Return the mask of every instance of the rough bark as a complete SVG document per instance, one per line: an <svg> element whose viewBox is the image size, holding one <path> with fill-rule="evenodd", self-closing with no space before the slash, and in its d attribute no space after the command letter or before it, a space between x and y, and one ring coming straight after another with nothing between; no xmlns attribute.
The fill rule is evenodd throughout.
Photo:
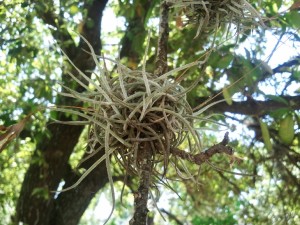
<svg viewBox="0 0 300 225"><path fill-rule="evenodd" d="M229 136L228 138L229 133L227 131L226 133L223 140L219 143L215 145L214 145L206 150L194 155L188 152L186 152L182 150L174 148L170 151L173 155L177 155L176 156L191 162L195 164L200 165L208 161L213 155L222 153L225 154L232 156L234 152L233 153L233 149L229 146L227 146L229 141ZM240 158L239 161L241 160Z"/></svg>
<svg viewBox="0 0 300 225"><path fill-rule="evenodd" d="M51 223L50 217L55 209L64 207L67 210L64 205L72 205L75 199L61 201L63 195L56 199L51 191L55 191L62 179L67 174L69 158L75 146L82 131L83 127L77 126L70 126L59 124L52 124L48 126L50 136L45 134L39 142L34 154L32 162L27 171L25 176L17 205L15 223L22 222L29 225L68 224L74 224L76 223L67 221ZM61 47L78 68L85 72L94 69L95 65L87 54L82 49L87 47L82 39L77 48L73 43L66 47L64 41L67 40L72 40L66 30L62 30L60 24L61 19L48 11L46 12L41 11L36 7L37 14L45 23L56 27L52 33L57 40ZM96 53L99 53L101 47L100 38L100 33L102 13L108 0L97 0L84 4L87 11L87 18L94 20L94 27L89 27L84 25L81 34L92 44L95 49ZM66 103L75 105L76 103L71 100L59 99L56 100L58 104ZM73 221L79 221L82 213L77 214L73 213ZM66 83L71 81L67 74L63 74L62 80ZM57 119L62 120L71 120L61 113ZM85 207L89 203L89 199L85 203L81 202ZM70 193L65 194L65 200ZM83 91L78 88L77 91Z"/></svg>
<svg viewBox="0 0 300 225"><path fill-rule="evenodd" d="M146 143L143 147L139 149L139 157L138 157L140 160L139 164L141 165L140 168L141 173L139 179L139 186L137 192L134 193L134 213L133 217L130 221L129 225L146 225L147 223L147 215L149 211L147 207L148 198L149 194L149 190L151 183L151 178L153 166L153 155L151 150L150 149L149 143Z"/></svg>
<svg viewBox="0 0 300 225"><path fill-rule="evenodd" d="M167 51L169 35L169 14L168 16L169 7L168 3L164 2L161 6L160 11L160 21L159 32L158 45L156 63L156 69L155 73L158 75L161 75L167 72L168 68L167 61L167 57L168 51Z"/></svg>
<svg viewBox="0 0 300 225"><path fill-rule="evenodd" d="M35 159L27 171L23 182L21 191L17 205L17 213L16 222L23 222L30 225L33 224L49 224L49 220L55 199L54 198L54 194L50 193L50 191L56 190L61 179L65 172L68 159L73 149L77 142L82 129L81 127L72 127L72 129L68 126L63 126L53 125L48 128L52 135L51 138L45 138L37 148L33 157ZM48 195L47 198L37 194L33 194L36 190L40 190Z"/></svg>

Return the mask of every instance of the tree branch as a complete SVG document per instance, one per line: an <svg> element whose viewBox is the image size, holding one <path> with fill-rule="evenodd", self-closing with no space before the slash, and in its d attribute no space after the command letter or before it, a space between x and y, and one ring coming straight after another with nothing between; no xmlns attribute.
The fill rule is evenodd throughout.
<svg viewBox="0 0 300 225"><path fill-rule="evenodd" d="M226 102L222 102L215 105L211 107L206 111L208 112L221 113L228 112L236 114L249 115L261 116L273 111L283 108L289 108L293 110L299 110L300 108L300 96L278 96L285 100L290 104L287 105L286 103L278 101L272 100L266 100L262 101L260 100L248 99L245 101L237 102L233 101L232 105L228 105ZM200 105L207 101L209 99L207 98L197 98L196 101L196 105Z"/></svg>
<svg viewBox="0 0 300 225"><path fill-rule="evenodd" d="M147 205L149 193L149 189L151 184L151 178L153 166L153 154L150 147L148 142L145 142L143 148L142 146L139 150L139 157L138 155L139 161L141 174L140 175L139 186L138 190L134 194L134 213L133 217L128 224L133 225L146 225L148 211Z"/></svg>
<svg viewBox="0 0 300 225"><path fill-rule="evenodd" d="M176 148L171 149L171 151L170 151L172 154L181 158L189 161L198 165L200 165L208 160L214 155L218 153L223 153L229 155L233 155L233 149L229 146L227 146L229 140L228 136L228 132L226 132L226 133L223 140L219 143L215 145L204 151L194 155L192 154Z"/></svg>
<svg viewBox="0 0 300 225"><path fill-rule="evenodd" d="M156 69L155 74L160 75L161 75L167 72L168 68L167 61L167 49L169 33L169 26L168 21L169 13L168 15L169 9L169 4L164 1L161 5L160 8L160 21L159 32L158 45L156 63Z"/></svg>
<svg viewBox="0 0 300 225"><path fill-rule="evenodd" d="M184 223L179 220L175 215L168 211L164 209L160 209L161 212L166 214L170 219L175 221L177 225L184 225Z"/></svg>
<svg viewBox="0 0 300 225"><path fill-rule="evenodd" d="M147 207L148 198L149 194L149 190L151 183L151 178L153 166L153 154L149 143L145 141L144 145L139 148L138 158L137 162L141 165L140 168L139 187L137 192L134 195L134 215L130 221L130 225L145 225L147 222L147 215L149 211ZM160 10L159 36L156 64L156 69L155 74L159 76L166 72L168 68L167 63L167 52L168 34L169 30L168 21L169 6L163 1Z"/></svg>
<svg viewBox="0 0 300 225"><path fill-rule="evenodd" d="M272 70L274 74L277 73L282 73L287 71L287 69L289 69L294 66L298 66L300 63L300 56L295 57L293 60L291 60L286 62L276 67Z"/></svg>
<svg viewBox="0 0 300 225"><path fill-rule="evenodd" d="M232 186L234 190L235 194L239 194L241 191L241 190L236 183L232 182L230 179L225 176L223 172L219 171L216 171L222 179L223 179L231 185L232 185Z"/></svg>

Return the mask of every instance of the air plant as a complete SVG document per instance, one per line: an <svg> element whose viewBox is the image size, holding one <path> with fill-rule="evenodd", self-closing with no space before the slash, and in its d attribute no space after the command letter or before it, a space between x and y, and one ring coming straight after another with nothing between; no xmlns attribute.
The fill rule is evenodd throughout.
<svg viewBox="0 0 300 225"><path fill-rule="evenodd" d="M198 153L202 150L200 137L194 125L194 120L210 106L219 102L213 103L194 113L186 98L186 89L172 79L175 74L187 68L198 65L200 62L194 62L168 72L159 76L145 71L145 62L142 70L132 70L123 65L119 61L97 56L89 42L82 37L90 48L90 53L97 66L98 74L94 73L95 79L89 77L81 71L69 60L72 65L77 70L79 77L68 73L85 91L79 93L64 85L65 92L60 94L64 96L74 98L84 103L85 107L59 106L51 108L53 110L76 115L83 118L77 121L58 121L58 122L71 125L87 125L89 129L88 136L88 144L90 148L90 158L100 151L106 152L91 167L87 169L75 184L61 191L66 191L76 187L87 175L101 163L105 161L110 185L113 191L113 182L111 170L112 156L124 170L126 174L137 175L141 174L141 150L146 148L153 155L152 162L156 164L163 163L163 171L154 165L152 173L155 177L164 177L168 168L170 157L177 157L173 153L186 139L190 143L187 151L191 153ZM107 60L116 65L116 73L112 75L106 66ZM187 170L188 176L180 175L184 177L192 177ZM114 194L112 190L114 200Z"/></svg>
<svg viewBox="0 0 300 225"><path fill-rule="evenodd" d="M202 150L199 134L194 127L194 119L205 110L202 109L196 112L193 111L186 99L186 91L181 85L173 81L170 76L189 67L199 64L195 62L168 72L161 76L157 76L144 70L132 70L123 65L118 61L102 57L96 56L90 44L87 42L94 60L98 67L99 74L95 74L96 80L89 78L73 64L81 77L80 80L72 74L68 74L87 91L80 93L75 91L66 86L63 87L68 92L59 94L68 97L75 98L85 103L86 107L80 108L69 106L52 108L52 110L59 111L76 115L84 119L79 121L59 122L72 125L89 125L89 131L88 142L92 155L101 150L105 149L105 155L96 162L93 168L103 161L106 161L108 169L110 168L110 156L113 155L126 171L131 174L138 174L139 170L138 159L139 155L138 151L144 143L148 143L152 152L157 158L152 160L159 162L163 161L165 170L167 168L171 149L177 148L187 138L192 139L194 144L189 146L189 151L194 153ZM105 61L109 61L113 63L117 66L117 74L112 76L106 67ZM81 180L92 170L88 169L80 180ZM85 84L82 80L83 78L89 85Z"/></svg>
<svg viewBox="0 0 300 225"><path fill-rule="evenodd" d="M265 27L263 19L253 6L249 2L245 0L216 0L212 1L194 0L166 0L172 7L177 9L180 13L180 14L185 16L185 24L197 24L198 26L196 34L196 38L202 32L207 33L216 32L221 24L229 25L228 30L229 30L231 24L235 24L238 29L237 33L241 30L249 30L249 25L253 26L254 25Z"/></svg>

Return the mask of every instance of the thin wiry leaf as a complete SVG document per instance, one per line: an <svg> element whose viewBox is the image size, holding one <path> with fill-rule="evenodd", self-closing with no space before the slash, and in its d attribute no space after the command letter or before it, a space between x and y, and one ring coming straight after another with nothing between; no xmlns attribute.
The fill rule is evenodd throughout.
<svg viewBox="0 0 300 225"><path fill-rule="evenodd" d="M104 155L99 159L91 166L87 169L75 183L69 187L63 189L59 191L53 191L56 192L63 192L76 188L90 173L101 163L106 159L106 154ZM112 148L108 153L109 155L113 153L114 150Z"/></svg>

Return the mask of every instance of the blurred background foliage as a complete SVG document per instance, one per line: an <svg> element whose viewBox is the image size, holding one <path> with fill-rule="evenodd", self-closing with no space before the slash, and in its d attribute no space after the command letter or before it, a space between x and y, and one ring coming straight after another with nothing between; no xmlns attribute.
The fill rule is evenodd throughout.
<svg viewBox="0 0 300 225"><path fill-rule="evenodd" d="M171 168L169 176L175 181L162 184L152 190L159 203L151 205L155 224L191 224L195 225L212 224L300 224L300 152L299 148L300 70L299 38L300 16L298 9L290 10L290 5L298 2L278 0L256 1L249 1L264 18L267 29L256 27L248 28L240 32L233 26L227 31L222 24L217 33L211 32L195 37L197 26L192 24L182 25L184 20L176 10L171 11L168 63L169 69L178 67L202 58L209 48L215 34L215 48L208 59L205 69L195 67L188 70L181 84L188 87L199 77L199 84L187 94L189 102L194 107L222 99L227 100L208 109L204 115L224 126L204 120L197 124L205 149L221 141L225 131L230 130L231 144L236 152L244 161L240 164L233 163L225 156L214 156L211 162L216 168L206 164L199 168L189 164L191 171L199 171L196 184L190 180L178 180ZM71 47L79 44L78 33L82 34L83 27L94 28L94 21L88 17L88 11L84 5L94 0L80 1L69 0L51 1L3 0L0 4L0 107L0 125L7 127L15 123L42 106L49 106L56 103L63 73L69 65L64 61L59 48L72 52ZM149 31L151 37L146 70L153 72L157 41L159 5L160 1L134 0L113 0L108 2L103 15L101 37L103 55L113 58L120 58L123 63L131 68L139 68L145 51L145 40ZM57 117L55 113L44 110L34 114L17 140L8 145L0 155L0 224L11 224L16 213L16 207L25 173L31 163L46 164L41 153L35 149L44 136L51 136L48 130L48 122ZM113 171L116 181L115 185L118 194L116 209L109 224L125 224L132 215L132 191L136 185L134 179L126 186L123 195L123 203L120 202L123 171L116 165ZM107 216L105 209L110 207L109 190L107 185L97 193L79 222L83 225L99 224ZM84 153L87 141L83 133L69 160L69 164L74 169ZM37 188L32 191L32 195L40 195L47 198L48 194ZM45 22L50 15L56 15L53 25ZM225 171L256 175L246 176L232 174ZM68 34L71 40L60 37Z"/></svg>

